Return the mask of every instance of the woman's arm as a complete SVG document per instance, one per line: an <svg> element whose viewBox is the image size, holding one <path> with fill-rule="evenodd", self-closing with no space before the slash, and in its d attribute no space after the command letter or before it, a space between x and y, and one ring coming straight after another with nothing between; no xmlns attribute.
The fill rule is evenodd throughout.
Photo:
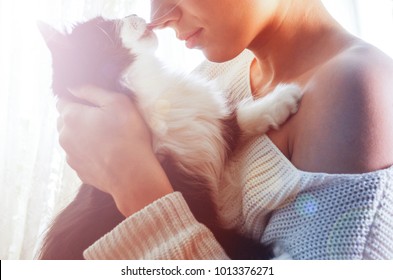
<svg viewBox="0 0 393 280"><path fill-rule="evenodd" d="M150 134L142 118L130 98L124 95L92 87L86 87L72 92L75 96L90 103L90 106L64 100L59 100L57 108L60 114L58 121L59 139L61 145L67 153L67 162L78 174L82 181L112 195L119 210L126 216L133 214L157 199L173 191L169 181L154 154L152 150Z"/></svg>
<svg viewBox="0 0 393 280"><path fill-rule="evenodd" d="M89 259L157 259L166 260L173 259L180 259L184 260L191 259L229 259L224 251L214 237L210 230L200 223L196 221L183 197L179 192L175 192L164 197L154 202L131 216L95 243L84 252L84 258Z"/></svg>
<svg viewBox="0 0 393 280"><path fill-rule="evenodd" d="M128 218L87 250L83 256L88 259L227 259L226 254L209 230L195 219L180 193L174 193L167 177L153 153L149 131L133 103L127 96L93 87L87 87L73 91L75 96L88 102L91 106L60 100L57 105L60 114L58 124L60 142L67 154L67 160L71 167L75 169L82 181L112 195L120 212Z"/></svg>

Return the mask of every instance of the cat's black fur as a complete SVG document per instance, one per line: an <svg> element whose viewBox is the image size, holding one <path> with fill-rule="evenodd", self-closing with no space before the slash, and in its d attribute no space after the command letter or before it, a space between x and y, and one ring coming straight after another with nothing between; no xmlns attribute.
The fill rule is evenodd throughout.
<svg viewBox="0 0 393 280"><path fill-rule="evenodd" d="M70 33L63 35L44 24L40 24L40 29L52 53L53 65L53 93L61 98L73 98L67 89L74 88L87 84L92 84L113 91L121 92L133 98L133 94L121 85L119 78L121 73L129 64L133 62L134 58L123 46L116 27L116 21L108 20L99 17L78 25ZM57 216L46 235L39 259L83 259L82 253L89 246L120 223L125 218L118 210L111 196L93 187L83 184L80 189L75 199ZM171 158L169 156L161 163L174 189L182 193L196 219L209 227L230 258L235 259L268 259L272 257L272 251L270 247L266 247L257 242L242 236L235 231L222 229L217 226L215 204L211 201L209 190L203 180L180 172ZM234 147L237 138L236 133L237 125L233 118L233 123L228 122L227 138L230 146Z"/></svg>

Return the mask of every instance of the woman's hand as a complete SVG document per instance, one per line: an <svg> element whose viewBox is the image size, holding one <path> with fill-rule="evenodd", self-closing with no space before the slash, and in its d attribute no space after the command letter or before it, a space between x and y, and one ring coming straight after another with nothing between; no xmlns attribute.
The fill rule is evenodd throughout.
<svg viewBox="0 0 393 280"><path fill-rule="evenodd" d="M113 92L109 92L99 88L90 86L72 91L72 95L93 105L91 106L60 99L57 105L60 115L58 119L59 142L67 154L67 162L75 170L82 181L112 195L119 210L126 216L133 214L157 199L173 191L167 177L152 150L150 133L138 111L129 97L123 94Z"/></svg>

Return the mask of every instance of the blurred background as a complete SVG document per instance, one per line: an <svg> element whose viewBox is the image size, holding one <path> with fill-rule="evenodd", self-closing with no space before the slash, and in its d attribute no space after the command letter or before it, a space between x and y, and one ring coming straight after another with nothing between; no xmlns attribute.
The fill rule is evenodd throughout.
<svg viewBox="0 0 393 280"><path fill-rule="evenodd" d="M44 232L53 216L72 199L80 183L76 175L66 164L64 154L57 141L55 100L51 92L51 66L50 55L36 27L36 20L45 21L60 29L99 15L113 18L136 14L149 20L149 0L0 0L0 259L33 259L35 255ZM341 24L354 34L373 44L393 58L393 0L326 0L322 1ZM169 30L158 30L160 45L157 54L168 65L190 71L204 59L199 51L185 49L184 43L177 41L174 32Z"/></svg>

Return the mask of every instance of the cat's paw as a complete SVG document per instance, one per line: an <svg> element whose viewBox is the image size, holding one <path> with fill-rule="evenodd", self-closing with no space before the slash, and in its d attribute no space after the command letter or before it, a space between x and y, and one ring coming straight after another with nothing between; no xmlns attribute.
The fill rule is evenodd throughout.
<svg viewBox="0 0 393 280"><path fill-rule="evenodd" d="M267 132L271 128L277 129L282 124L293 114L297 112L300 101L302 97L302 91L300 87L294 84L280 84L270 93L264 97L256 100L250 100L242 102L239 106L237 112L237 118L239 126L242 132L248 135L259 135Z"/></svg>
<svg viewBox="0 0 393 280"><path fill-rule="evenodd" d="M279 84L271 94L277 95L277 107L281 109L287 110L291 113L293 114L297 112L299 103L303 95L302 89L297 85L295 84Z"/></svg>
<svg viewBox="0 0 393 280"><path fill-rule="evenodd" d="M273 101L274 107L272 113L272 118L274 122L271 126L276 129L287 120L290 116L298 111L299 103L302 97L303 93L301 89L298 85L294 84L279 84L274 90L274 91L269 94Z"/></svg>

